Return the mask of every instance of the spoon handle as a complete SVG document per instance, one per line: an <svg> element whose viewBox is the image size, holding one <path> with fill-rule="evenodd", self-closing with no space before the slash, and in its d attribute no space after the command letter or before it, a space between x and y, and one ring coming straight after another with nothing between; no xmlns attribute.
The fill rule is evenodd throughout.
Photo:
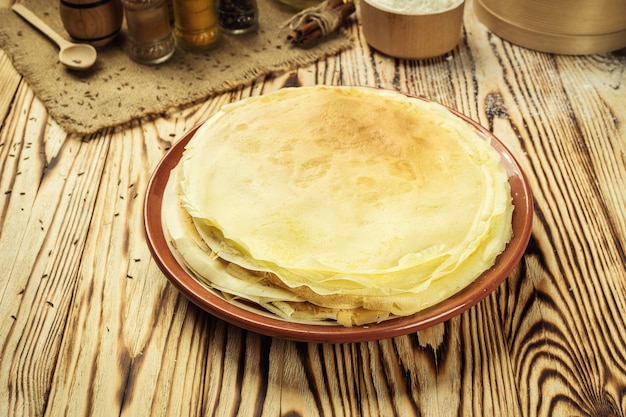
<svg viewBox="0 0 626 417"><path fill-rule="evenodd" d="M38 17L27 8L21 4L13 4L11 9L31 24L37 28L55 42L61 49L65 47L70 45L70 42L66 40L57 33Z"/></svg>

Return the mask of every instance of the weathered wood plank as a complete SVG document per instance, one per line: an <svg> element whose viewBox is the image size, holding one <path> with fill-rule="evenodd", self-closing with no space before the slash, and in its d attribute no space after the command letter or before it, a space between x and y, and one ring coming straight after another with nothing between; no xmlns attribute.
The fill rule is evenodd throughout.
<svg viewBox="0 0 626 417"><path fill-rule="evenodd" d="M506 282L501 292L505 297L503 317L523 415L622 415L624 411L624 394L616 387L626 382L624 358L618 351L624 347L625 321L619 311L623 311L626 279L623 218L624 208L624 177L623 147L626 142L626 132L623 127L625 95L614 90L624 78L624 61L617 56L561 57L528 52L491 37L493 67L501 73L492 89L496 94L487 113L489 123L495 133L517 152L533 186L538 216L522 273ZM489 83L487 73L479 74L480 80Z"/></svg>
<svg viewBox="0 0 626 417"><path fill-rule="evenodd" d="M12 102L15 97L15 93L21 80L21 76L17 72L10 62L10 60L4 51L0 49L0 89L3 93L0 96L0 120L5 120L6 117Z"/></svg>
<svg viewBox="0 0 626 417"><path fill-rule="evenodd" d="M11 94L0 96L0 197L0 382L0 414L11 416L175 415L180 416L432 416L473 415L540 416L567 415L622 416L626 414L626 255L626 108L624 55L558 57L518 48L496 37L472 17L471 1L466 12L465 40L453 54L424 61L393 60L368 49L357 24L351 27L355 48L305 68L263 80L154 121L144 121L87 138L68 137L47 115L46 111L14 72L4 54L0 54L0 87ZM335 345L295 343L256 335L225 324L192 305L170 285L151 258L143 235L142 201L152 169L174 141L227 102L293 85L316 84L370 85L421 95L458 109L494 131L521 162L535 195L537 216L530 245L521 264L497 291L461 316L419 333L377 342Z"/></svg>
<svg viewBox="0 0 626 417"><path fill-rule="evenodd" d="M24 85L16 96L16 112L9 114L3 134L11 151L3 155L2 184L11 188L4 195L0 249L12 262L1 262L0 271L2 277L9 277L1 280L0 358L0 374L10 389L3 392L10 415L41 415L45 409L68 313L72 307L73 295L85 240L90 226L91 212L101 174L98 161L102 148L87 149L80 140L71 137L58 148L54 139L49 147L46 143L49 134L56 132L40 102L33 98L31 91ZM33 114L24 117L23 110ZM51 149L59 153L48 153Z"/></svg>

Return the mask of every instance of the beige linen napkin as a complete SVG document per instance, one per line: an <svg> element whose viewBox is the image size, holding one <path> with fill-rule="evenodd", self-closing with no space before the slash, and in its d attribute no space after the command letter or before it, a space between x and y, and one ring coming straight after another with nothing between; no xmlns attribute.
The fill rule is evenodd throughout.
<svg viewBox="0 0 626 417"><path fill-rule="evenodd" d="M12 60L16 69L21 73L57 123L69 133L90 134L105 128L126 123L134 119L150 116L202 101L212 95L250 83L260 77L282 72L312 63L319 59L335 54L350 47L353 43L347 31L342 30L307 48L296 47L287 42L287 21L297 12L273 0L258 0L259 14L259 29L256 33L237 36L222 35L217 45L209 51L201 53L186 53L178 50L170 60L157 66L140 65L131 60L125 52L125 35L124 30L113 43L99 50L98 60L94 68L86 72L73 72L66 69L58 62L58 48L50 41L9 9L0 9L0 45ZM61 23L57 0L23 0L22 2L61 34L69 38Z"/></svg>

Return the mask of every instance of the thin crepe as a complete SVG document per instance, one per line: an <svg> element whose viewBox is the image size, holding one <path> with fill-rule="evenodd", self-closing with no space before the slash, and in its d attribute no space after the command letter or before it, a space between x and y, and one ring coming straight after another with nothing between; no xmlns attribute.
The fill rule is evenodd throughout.
<svg viewBox="0 0 626 417"><path fill-rule="evenodd" d="M471 126L442 106L393 92L359 87L330 87L316 86L285 89L228 105L199 128L187 146L180 164L179 198L206 249L221 260L265 277L267 282L315 305L331 309L362 309L389 313L393 316L411 314L444 299L466 286L492 265L511 237L512 204L507 176L499 161L499 155ZM211 282L213 271L202 275Z"/></svg>

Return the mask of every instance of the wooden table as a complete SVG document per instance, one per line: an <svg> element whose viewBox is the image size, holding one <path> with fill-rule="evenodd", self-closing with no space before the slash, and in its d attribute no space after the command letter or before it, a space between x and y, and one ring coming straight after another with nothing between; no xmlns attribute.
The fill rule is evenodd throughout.
<svg viewBox="0 0 626 417"><path fill-rule="evenodd" d="M305 68L259 81L172 116L86 137L65 134L2 52L0 58L0 415L7 416L461 416L626 416L626 57L621 53L573 57L545 54L517 47L493 35L475 19L470 2L466 11L464 40L451 55L419 62L390 59L368 48L357 24L350 28L356 39L353 49ZM536 209L531 241L519 266L493 294L460 316L418 333L376 342L334 345L297 343L261 336L226 324L194 306L169 283L151 257L143 232L142 203L151 171L175 140L226 102L275 90L287 84L364 84L426 96L457 109L491 129L511 149L525 171L534 194Z"/></svg>

